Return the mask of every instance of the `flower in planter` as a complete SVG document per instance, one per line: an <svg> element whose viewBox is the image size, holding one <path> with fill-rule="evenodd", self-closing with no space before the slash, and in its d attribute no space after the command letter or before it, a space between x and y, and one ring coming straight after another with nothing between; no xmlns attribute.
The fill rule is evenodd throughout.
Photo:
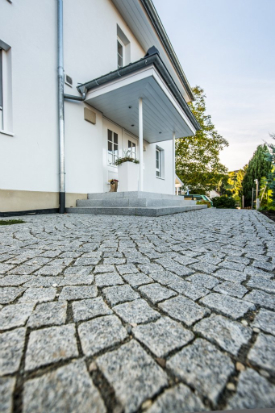
<svg viewBox="0 0 275 413"><path fill-rule="evenodd" d="M129 150L125 151L124 152L124 156L119 158L115 161L115 165L117 165L117 166L125 162L132 162L136 164L139 164L139 160L138 160L129 155L131 155L131 151Z"/></svg>

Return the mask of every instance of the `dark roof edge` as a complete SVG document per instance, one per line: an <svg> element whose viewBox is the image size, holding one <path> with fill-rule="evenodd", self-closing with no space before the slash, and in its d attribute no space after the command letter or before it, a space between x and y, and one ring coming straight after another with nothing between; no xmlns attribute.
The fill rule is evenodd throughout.
<svg viewBox="0 0 275 413"><path fill-rule="evenodd" d="M78 86L77 89L82 93L86 89L87 92L93 89L130 74L137 72L137 71L149 66L154 66L158 71L162 78L177 101L189 119L196 130L200 130L200 125L191 111L174 80L168 70L157 51L156 53L146 56L138 61L130 64L107 74Z"/></svg>
<svg viewBox="0 0 275 413"><path fill-rule="evenodd" d="M191 88L183 70L165 29L163 25L155 7L152 0L140 0L140 1L146 12L161 41L163 46L169 57L177 73L186 89L187 93L192 101L194 98Z"/></svg>

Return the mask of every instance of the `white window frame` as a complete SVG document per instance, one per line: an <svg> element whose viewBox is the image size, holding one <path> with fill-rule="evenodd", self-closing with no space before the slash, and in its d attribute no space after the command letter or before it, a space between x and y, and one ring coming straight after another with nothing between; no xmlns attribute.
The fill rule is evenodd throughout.
<svg viewBox="0 0 275 413"><path fill-rule="evenodd" d="M0 83L1 81L1 97L0 120L0 133L5 135L14 136L13 132L12 111L12 99L11 64L11 47L4 42L0 39L1 66Z"/></svg>
<svg viewBox="0 0 275 413"><path fill-rule="evenodd" d="M156 176L156 178L160 179L164 179L164 150L158 146L156 146L155 157Z"/></svg>
<svg viewBox="0 0 275 413"><path fill-rule="evenodd" d="M116 160L119 156L119 137L117 133L108 128L107 129L107 162L108 166L116 166L115 163ZM110 162L110 158L111 156L112 160ZM109 148L111 145L111 151ZM114 141L117 140L117 143ZM117 150L116 148L117 145Z"/></svg>
<svg viewBox="0 0 275 413"><path fill-rule="evenodd" d="M124 66L125 54L124 45L120 38L118 36L117 38L117 65L118 69L119 69ZM119 52L119 47L118 45L120 45L122 49L122 56ZM119 62L121 58L122 63L120 66Z"/></svg>

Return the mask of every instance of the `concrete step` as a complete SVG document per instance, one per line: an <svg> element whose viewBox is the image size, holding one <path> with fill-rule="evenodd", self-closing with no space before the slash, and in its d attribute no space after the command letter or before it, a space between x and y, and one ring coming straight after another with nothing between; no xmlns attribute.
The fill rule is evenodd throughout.
<svg viewBox="0 0 275 413"><path fill-rule="evenodd" d="M103 199L116 199L127 198L131 199L136 198L159 199L179 199L179 198L183 199L183 197L178 196L170 194L166 194L154 193L142 191L129 191L127 192L117 192L95 193L89 193L88 195L88 199L94 199L92 200Z"/></svg>
<svg viewBox="0 0 275 413"><path fill-rule="evenodd" d="M65 210L69 213L83 214L106 215L124 215L147 216L156 217L166 215L185 212L189 211L193 211L207 208L207 205L190 205L188 206L179 206L157 207L96 207L82 207L68 208Z"/></svg>
<svg viewBox="0 0 275 413"><path fill-rule="evenodd" d="M189 200L185 200L179 197L175 197L178 199L167 199L137 198L118 198L110 199L112 198L102 199L97 199L77 200L76 207L154 207L183 206L187 206L196 205L196 201Z"/></svg>

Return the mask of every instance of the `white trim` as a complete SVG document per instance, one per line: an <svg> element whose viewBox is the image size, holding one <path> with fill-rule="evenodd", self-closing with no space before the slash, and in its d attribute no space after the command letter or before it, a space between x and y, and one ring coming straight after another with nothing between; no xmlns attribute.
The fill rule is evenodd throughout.
<svg viewBox="0 0 275 413"><path fill-rule="evenodd" d="M14 133L8 131L0 130L0 134L1 134L13 137L14 135Z"/></svg>

